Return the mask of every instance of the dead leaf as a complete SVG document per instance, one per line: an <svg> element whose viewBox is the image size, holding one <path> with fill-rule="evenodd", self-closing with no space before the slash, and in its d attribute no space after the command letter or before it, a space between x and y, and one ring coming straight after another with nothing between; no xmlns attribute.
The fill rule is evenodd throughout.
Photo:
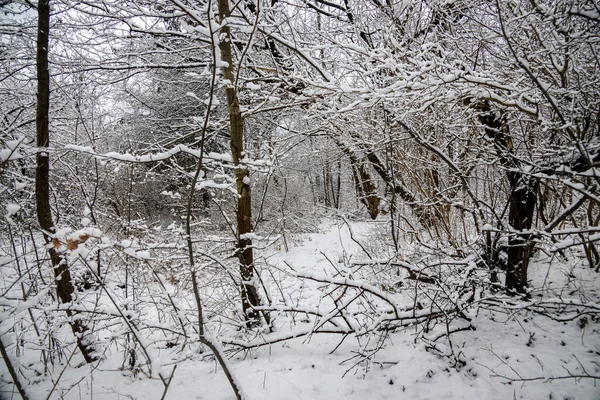
<svg viewBox="0 0 600 400"><path fill-rule="evenodd" d="M77 249L80 242L76 240L68 239L67 238L66 246L67 250L75 250Z"/></svg>

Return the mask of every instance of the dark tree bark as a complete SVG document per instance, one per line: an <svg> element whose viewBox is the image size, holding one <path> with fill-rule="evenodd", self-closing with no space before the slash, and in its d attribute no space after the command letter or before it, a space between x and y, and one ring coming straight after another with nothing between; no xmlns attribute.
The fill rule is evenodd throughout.
<svg viewBox="0 0 600 400"><path fill-rule="evenodd" d="M10 375L13 380L13 383L16 387L23 400L28 400L30 399L24 387L19 378L18 374L13 365L11 361L4 345L0 337L0 354L5 362L6 366Z"/></svg>
<svg viewBox="0 0 600 400"><path fill-rule="evenodd" d="M526 293L529 261L534 248L533 238L530 232L536 212L540 181L539 175L563 175L567 169L573 172L583 172L600 165L600 150L596 146L592 146L584 151L579 150L540 164L524 172L521 164L514 152L508 126L500 114L492 110L489 102L485 101L475 105L480 114L478 118L484 127L487 136L493 140L495 151L502 165L506 170L507 178L510 188L508 203L508 222L512 231L509 236L508 247L507 271L505 284L508 291ZM585 201L581 201L564 214L563 219L579 208Z"/></svg>
<svg viewBox="0 0 600 400"><path fill-rule="evenodd" d="M338 175L334 176L333 168L329 159L326 159L324 163L323 170L323 179L325 183L324 188L325 202L325 206L337 209L341 208L340 207L341 189L341 160L338 160L337 167L337 174Z"/></svg>
<svg viewBox="0 0 600 400"><path fill-rule="evenodd" d="M487 136L493 139L496 153L500 160L502 166L506 168L510 191L508 200L509 204L509 225L512 231L508 240L508 255L505 285L508 291L526 293L529 261L533 251L533 244L531 234L524 232L531 229L537 201L539 179L532 177L521 172L519 163L513 153L512 144L507 125L500 116L492 111L487 101L478 107L481 112L479 119L483 125Z"/></svg>
<svg viewBox="0 0 600 400"><path fill-rule="evenodd" d="M329 162L326 158L323 165L323 177L324 203L326 207L332 207L331 181L331 174L330 169Z"/></svg>
<svg viewBox="0 0 600 400"><path fill-rule="evenodd" d="M341 171L342 167L341 164L341 160L338 160L337 167L336 187L335 188L335 200L334 205L336 209L339 209L341 204Z"/></svg>
<svg viewBox="0 0 600 400"><path fill-rule="evenodd" d="M368 211L371 219L375 220L379 213L380 198L377 194L377 188L368 170L365 162L360 162L358 165L352 164L352 169L356 187L357 194L361 202L364 204Z"/></svg>
<svg viewBox="0 0 600 400"><path fill-rule="evenodd" d="M36 56L37 76L36 140L39 151L36 156L36 177L35 188L37 217L47 245L52 242L52 235L55 231L50 203L49 174L50 167L49 154L42 149L49 147L49 107L50 81L48 59L50 20L50 0L38 0L38 9L37 52ZM73 301L74 288L66 258L61 255L58 250L53 247L48 250L50 258L54 271L57 295L61 303L68 304ZM70 310L66 310L71 328L76 338L77 344L86 362L90 363L96 360L93 354L94 350L92 346L86 343L85 335L87 328L80 319L74 318L75 313Z"/></svg>
<svg viewBox="0 0 600 400"><path fill-rule="evenodd" d="M241 162L244 153L243 136L243 121L237 94L231 43L231 34L229 26L225 25L221 30L219 46L222 60L228 64L223 71L223 76L227 83L225 87L229 114L230 130L230 147L235 168L236 183L238 195L237 217L238 247L237 251L242 282L241 285L242 309L247 322L251 325L260 323L259 313L253 309L260 305L260 299L254 280L255 273L254 268L252 242L246 235L252 232L251 213L251 188L249 184L249 174L247 168ZM229 0L218 0L219 17L221 21L230 15ZM264 313L265 320L269 323L268 314Z"/></svg>

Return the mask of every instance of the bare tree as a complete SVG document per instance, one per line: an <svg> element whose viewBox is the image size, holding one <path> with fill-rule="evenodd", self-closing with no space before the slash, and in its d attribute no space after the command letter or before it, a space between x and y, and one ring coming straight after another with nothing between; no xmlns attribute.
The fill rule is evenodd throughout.
<svg viewBox="0 0 600 400"><path fill-rule="evenodd" d="M50 158L47 149L50 141L49 134L50 79L48 59L50 26L50 2L46 0L39 0L37 9L38 15L37 48L36 64L37 70L37 87L36 132L38 151L36 158L37 162L36 173L36 204L38 220L46 243L50 246L48 250L56 279L56 291L61 303L69 305L73 300L74 288L66 258L59 252L60 243L55 242L52 236L55 232L50 203L50 183L49 179L50 165ZM86 362L90 363L96 360L93 346L86 335L88 329L81 318L72 318L76 312L67 309L66 313L71 318L70 325L80 350Z"/></svg>
<svg viewBox="0 0 600 400"><path fill-rule="evenodd" d="M237 92L237 83L232 52L232 37L230 28L227 24L221 28L223 37L219 42L219 46L222 60L226 65L223 70L229 115L230 137L230 147L235 168L236 185L239 198L238 198L236 215L238 242L237 256L239 261L241 280L242 310L249 324L259 323L260 314L253 309L261 305L255 275L252 242L252 203L249 173L247 167L243 161L245 157L244 146L244 125ZM229 0L218 0L219 19L223 21L230 16ZM269 322L268 316L264 313L265 319Z"/></svg>

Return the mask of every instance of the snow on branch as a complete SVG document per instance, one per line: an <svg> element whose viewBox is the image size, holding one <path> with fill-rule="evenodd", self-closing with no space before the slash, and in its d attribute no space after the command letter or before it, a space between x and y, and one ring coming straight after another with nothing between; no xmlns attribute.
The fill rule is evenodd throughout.
<svg viewBox="0 0 600 400"><path fill-rule="evenodd" d="M178 154L186 154L196 158L200 158L200 151L192 149L184 145L177 145L171 149L164 152L153 153L141 155L134 155L127 153L119 153L115 152L99 153L93 150L93 148L87 146L69 145L64 146L64 149L88 154L100 158L110 159L123 162L138 163L148 163L162 161L166 160ZM230 168L236 168L233 164L231 155L211 152L203 156L204 161L209 162L222 162L226 166ZM245 158L240 160L240 164L251 167L268 167L272 165L271 160L252 160Z"/></svg>

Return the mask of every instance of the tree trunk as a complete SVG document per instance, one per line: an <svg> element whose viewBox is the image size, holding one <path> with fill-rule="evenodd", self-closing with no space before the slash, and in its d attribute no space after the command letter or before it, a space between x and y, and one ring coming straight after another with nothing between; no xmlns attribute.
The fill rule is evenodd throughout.
<svg viewBox="0 0 600 400"><path fill-rule="evenodd" d="M511 190L509 202L509 224L511 228L518 232L526 231L531 229L533 219L537 200L537 188L539 181L534 178L528 177L518 172L509 171L508 173ZM524 293L527 286L528 267L533 250L533 243L531 240L531 235L526 233L516 233L509 236L508 259L508 265L506 273L506 289L513 290Z"/></svg>
<svg viewBox="0 0 600 400"><path fill-rule="evenodd" d="M49 147L49 105L50 83L48 60L50 17L50 7L49 0L38 0L38 9L37 54L36 56L37 74L36 142L39 150ZM53 240L51 235L55 232L50 203L49 176L50 165L48 151L38 151L36 158L36 207L38 220L47 244ZM49 253L55 277L57 295L61 303L68 304L72 302L74 290L67 261L55 248L50 248ZM94 350L92 346L86 343L85 335L87 328L80 319L74 318L75 313L70 310L66 310L71 328L76 338L78 346L86 362L90 363L96 360L93 354Z"/></svg>
<svg viewBox="0 0 600 400"><path fill-rule="evenodd" d="M348 145L338 138L332 135L332 140L343 152L349 158L352 165L359 166L368 162L373 169L395 194L397 194L413 211L422 225L426 227L432 225L433 217L430 211L423 205L418 202L415 195L391 174L390 174L378 155L371 150L360 145L360 143L354 143L365 153L360 160L356 154ZM376 201L374 197L371 197L370 201ZM369 182L374 182L370 178ZM368 209L371 206L367 205Z"/></svg>
<svg viewBox="0 0 600 400"><path fill-rule="evenodd" d="M537 189L540 181L519 171L520 166L513 153L512 142L508 133L508 128L501 118L494 113L487 102L478 107L482 113L479 118L485 128L487 136L493 139L495 149L501 163L507 170L507 177L510 185L509 204L509 224L514 233L510 234L508 244L508 258L505 285L508 291L526 293L528 268L533 249L533 245L530 234L522 232L530 230L533 220L537 198Z"/></svg>
<svg viewBox="0 0 600 400"><path fill-rule="evenodd" d="M330 183L330 174L329 161L326 159L323 165L323 183L324 197L324 201L325 207L331 207Z"/></svg>
<svg viewBox="0 0 600 400"><path fill-rule="evenodd" d="M336 190L335 201L335 207L336 209L340 209L341 203L341 172L342 168L341 164L341 160L338 160L337 169L337 174L336 185L335 192Z"/></svg>
<svg viewBox="0 0 600 400"><path fill-rule="evenodd" d="M362 204L364 204L368 211L371 219L375 220L379 213L380 198L377 194L377 188L371 176L367 170L365 162L359 162L358 165L352 165L353 175L354 176L357 194Z"/></svg>
<svg viewBox="0 0 600 400"><path fill-rule="evenodd" d="M248 170L241 162L244 153L243 134L243 121L237 94L232 53L230 26L226 25L221 30L219 45L222 60L228 64L224 69L223 75L226 82L225 86L230 124L230 147L235 168L236 183L238 195L237 219L238 245L237 251L242 282L241 286L242 308L246 321L250 325L260 324L259 313L253 309L261 304L255 280L255 274L253 260L252 240L246 235L252 232L251 215L251 190ZM219 0L218 7L220 22L230 15L229 0ZM269 323L268 314L264 314L265 320Z"/></svg>

